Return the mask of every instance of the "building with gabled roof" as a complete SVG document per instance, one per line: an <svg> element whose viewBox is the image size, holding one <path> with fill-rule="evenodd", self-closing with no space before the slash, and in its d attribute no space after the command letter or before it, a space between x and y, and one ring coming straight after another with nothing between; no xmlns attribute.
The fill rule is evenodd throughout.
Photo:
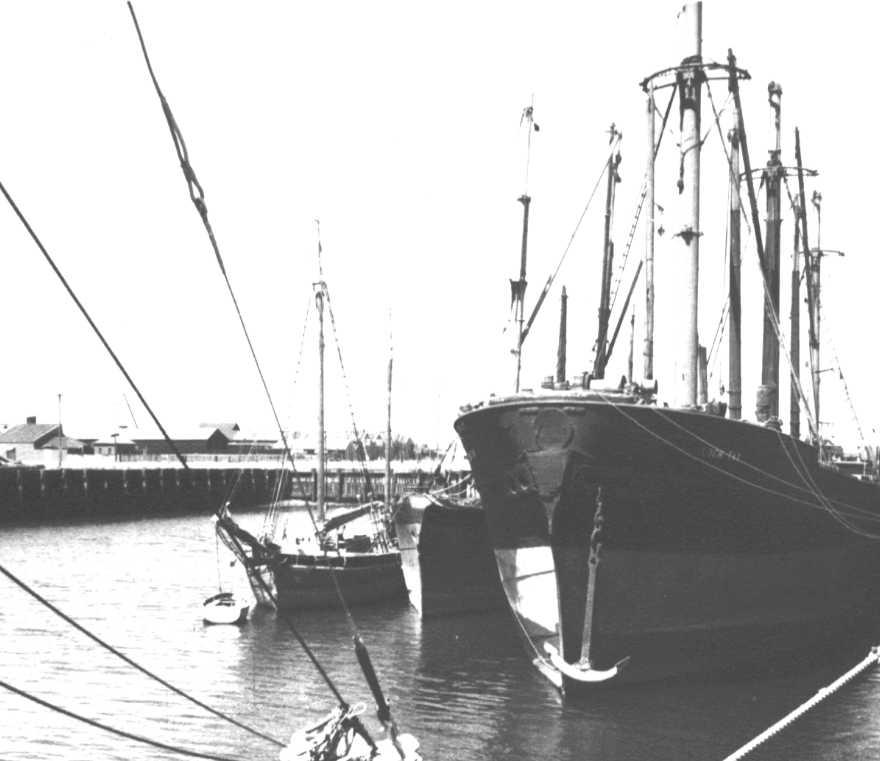
<svg viewBox="0 0 880 761"><path fill-rule="evenodd" d="M234 422L220 423L203 422L198 426L201 428L219 429L227 438L230 441L234 440L239 434L241 430L239 424Z"/></svg>
<svg viewBox="0 0 880 761"><path fill-rule="evenodd" d="M38 424L35 417L26 417L26 423L12 427L0 434L0 454L11 460L20 460L32 453L45 447L48 442L62 434L60 424Z"/></svg>
<svg viewBox="0 0 880 761"><path fill-rule="evenodd" d="M182 454L209 454L227 452L229 437L218 427L201 427L191 431L174 431L169 434L177 450ZM134 443L137 453L145 455L166 454L173 454L173 450L160 431L138 431L130 430L126 433Z"/></svg>

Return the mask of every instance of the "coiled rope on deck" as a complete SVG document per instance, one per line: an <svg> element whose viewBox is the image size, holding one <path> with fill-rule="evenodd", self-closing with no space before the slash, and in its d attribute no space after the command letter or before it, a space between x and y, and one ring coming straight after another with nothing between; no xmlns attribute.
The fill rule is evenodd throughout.
<svg viewBox="0 0 880 761"><path fill-rule="evenodd" d="M822 688L812 697L746 744L727 757L722 761L738 761L743 758L822 702L869 668L880 662L880 649L876 645L863 660L836 680L827 686Z"/></svg>

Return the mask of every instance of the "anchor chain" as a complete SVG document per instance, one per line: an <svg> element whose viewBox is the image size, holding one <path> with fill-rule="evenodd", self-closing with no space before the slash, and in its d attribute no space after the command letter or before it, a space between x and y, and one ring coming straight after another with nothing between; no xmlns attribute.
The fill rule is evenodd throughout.
<svg viewBox="0 0 880 761"><path fill-rule="evenodd" d="M600 562L600 555L602 547L602 541L605 517L604 512L604 504L602 496L602 486L597 487L596 508L593 518L593 528L590 537L590 548L589 563L595 570Z"/></svg>

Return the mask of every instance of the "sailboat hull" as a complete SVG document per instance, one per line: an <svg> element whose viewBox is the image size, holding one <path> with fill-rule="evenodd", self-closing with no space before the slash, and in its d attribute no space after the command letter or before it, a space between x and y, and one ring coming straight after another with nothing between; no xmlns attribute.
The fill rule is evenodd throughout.
<svg viewBox="0 0 880 761"><path fill-rule="evenodd" d="M507 596L538 666L568 691L588 685L552 666L545 653L555 649L564 662L591 677L623 661L627 664L607 678L612 682L644 680L765 665L804 657L817 662L833 647L871 643L876 635L880 549L868 533L880 533L880 490L876 484L857 480L818 464L814 450L773 429L693 411L652 407L622 395L575 392L567 394L515 397L465 412L455 424L471 460L474 477L486 510L490 538Z"/></svg>
<svg viewBox="0 0 880 761"><path fill-rule="evenodd" d="M401 566L399 552L381 553L330 553L319 555L281 554L270 563L272 571L279 607L290 611L334 607L340 604L337 583L347 605L367 604L406 598L406 593Z"/></svg>

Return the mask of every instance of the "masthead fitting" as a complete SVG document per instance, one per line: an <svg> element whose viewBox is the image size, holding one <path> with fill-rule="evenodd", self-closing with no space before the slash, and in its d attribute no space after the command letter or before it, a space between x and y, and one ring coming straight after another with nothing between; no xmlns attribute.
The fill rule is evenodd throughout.
<svg viewBox="0 0 880 761"><path fill-rule="evenodd" d="M778 153L781 149L781 104L782 88L778 83L771 81L768 85L768 101L771 108L773 122L771 127L775 141L775 151Z"/></svg>

